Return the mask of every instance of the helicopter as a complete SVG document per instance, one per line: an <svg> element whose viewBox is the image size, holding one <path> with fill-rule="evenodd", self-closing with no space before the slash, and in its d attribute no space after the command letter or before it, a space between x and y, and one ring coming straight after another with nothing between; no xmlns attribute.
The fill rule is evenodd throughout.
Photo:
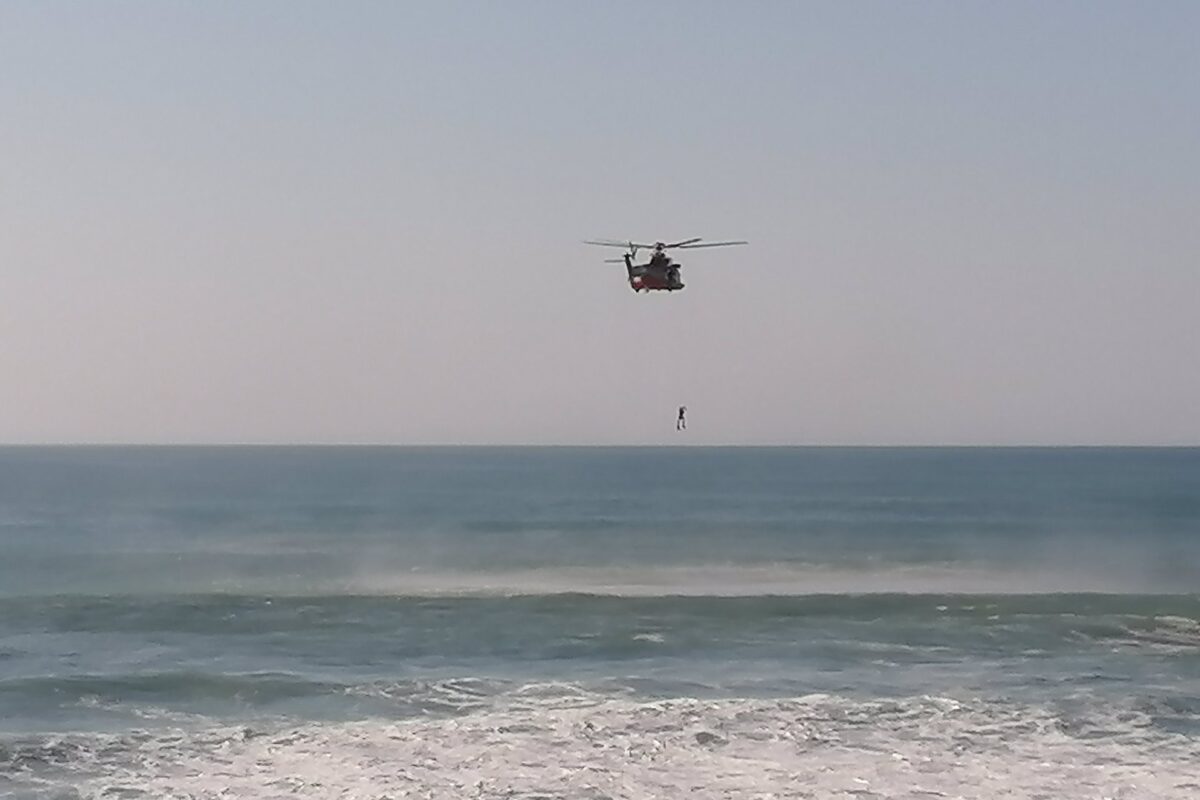
<svg viewBox="0 0 1200 800"><path fill-rule="evenodd" d="M672 260L665 251L669 249L690 249L744 245L749 242L742 241L703 242L702 238L694 238L672 243L657 242L650 244L613 240L585 240L585 244L608 247L624 248L628 250L620 259L605 259L606 263L626 263L629 283L633 291L674 291L683 289L684 285L680 279L680 264ZM639 249L651 249L652 253L649 262L640 265L633 263Z"/></svg>

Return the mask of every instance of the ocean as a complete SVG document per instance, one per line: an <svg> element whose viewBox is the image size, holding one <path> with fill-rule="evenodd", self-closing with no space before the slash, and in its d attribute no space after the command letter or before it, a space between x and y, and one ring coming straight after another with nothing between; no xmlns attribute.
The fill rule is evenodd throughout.
<svg viewBox="0 0 1200 800"><path fill-rule="evenodd" d="M18 798L943 798L1200 798L1200 450L1116 448L656 448L0 447L0 796Z"/></svg>

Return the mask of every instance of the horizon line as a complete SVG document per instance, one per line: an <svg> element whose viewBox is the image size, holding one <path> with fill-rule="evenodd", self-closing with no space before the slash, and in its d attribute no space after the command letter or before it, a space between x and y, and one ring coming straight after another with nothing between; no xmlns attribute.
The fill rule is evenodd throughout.
<svg viewBox="0 0 1200 800"><path fill-rule="evenodd" d="M474 443L328 442L219 441L215 442L180 441L174 442L113 441L46 442L0 442L0 449L41 448L227 448L266 449L270 448L413 449L723 449L1063 449L1199 449L1200 442L1194 443L672 443Z"/></svg>

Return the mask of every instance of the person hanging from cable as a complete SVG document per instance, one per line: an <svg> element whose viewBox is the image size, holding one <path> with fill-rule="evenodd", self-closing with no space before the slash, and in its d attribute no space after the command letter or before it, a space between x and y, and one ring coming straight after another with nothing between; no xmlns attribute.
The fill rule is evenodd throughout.
<svg viewBox="0 0 1200 800"><path fill-rule="evenodd" d="M677 431L686 430L687 426L686 423L686 406L679 406L678 411L676 429Z"/></svg>

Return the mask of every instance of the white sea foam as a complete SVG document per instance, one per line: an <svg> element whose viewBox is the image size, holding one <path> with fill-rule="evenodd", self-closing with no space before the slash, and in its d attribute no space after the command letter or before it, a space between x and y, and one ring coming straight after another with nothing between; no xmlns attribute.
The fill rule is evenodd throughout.
<svg viewBox="0 0 1200 800"><path fill-rule="evenodd" d="M867 701L820 695L781 700L667 700L648 702L597 694L554 683L509 692L484 709L460 716L283 727L210 727L118 736L80 737L52 743L62 774L41 779L91 798L119 796L189 798L547 798L920 798L943 797L1030 798L1193 798L1200 794L1200 741L1155 729L1149 717L1135 710L1106 707L1068 717L1047 707L938 697Z"/></svg>
<svg viewBox="0 0 1200 800"><path fill-rule="evenodd" d="M1142 591L1145 587L1121 584L1109 577L1049 570L1043 572L1017 567L1011 569L955 564L896 565L851 567L825 564L764 563L654 566L566 567L480 571L415 570L362 572L337 588L367 594L422 595L521 595L577 593L625 596L738 596L890 593L907 594L1037 594L1086 592L1117 593Z"/></svg>
<svg viewBox="0 0 1200 800"><path fill-rule="evenodd" d="M1135 642L1175 649L1200 649L1200 621L1176 616L1165 615L1152 618L1150 626L1137 628L1127 626L1123 629L1129 639Z"/></svg>

